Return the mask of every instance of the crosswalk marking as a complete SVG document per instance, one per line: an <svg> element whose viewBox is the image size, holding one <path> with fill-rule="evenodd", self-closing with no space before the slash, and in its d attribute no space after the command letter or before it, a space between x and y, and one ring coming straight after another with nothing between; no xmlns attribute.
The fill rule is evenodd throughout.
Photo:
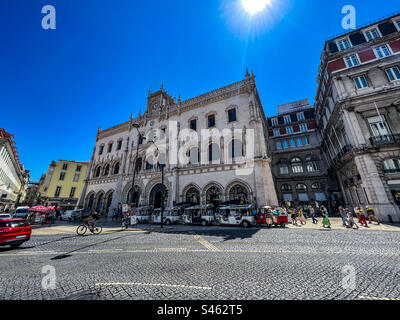
<svg viewBox="0 0 400 320"><path fill-rule="evenodd" d="M210 287L193 286L189 285L172 284L154 283L148 283L128 282L116 282L114 283L97 283L94 285L99 286L124 286L122 285L129 286L152 286L167 287L182 288L195 289L208 290L212 290L212 288Z"/></svg>
<svg viewBox="0 0 400 320"><path fill-rule="evenodd" d="M197 235L194 235L195 240L199 242L205 247L209 250L212 251L219 251L219 249L215 246L209 242L199 235L195 234Z"/></svg>

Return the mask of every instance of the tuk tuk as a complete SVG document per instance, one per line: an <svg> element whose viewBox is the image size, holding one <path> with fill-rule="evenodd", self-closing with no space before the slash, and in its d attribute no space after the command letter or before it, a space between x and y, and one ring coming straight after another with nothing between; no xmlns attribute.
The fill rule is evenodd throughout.
<svg viewBox="0 0 400 320"><path fill-rule="evenodd" d="M136 215L137 223L150 223L152 220L152 215L151 208L147 206L142 206L144 207L139 207L132 209L132 213L133 211Z"/></svg>
<svg viewBox="0 0 400 320"><path fill-rule="evenodd" d="M256 221L257 226L265 226L269 228L273 226L279 226L283 228L288 224L288 219L287 215L283 213L283 211L279 208L273 209L272 207L268 206L263 206L265 207L260 207L257 212L257 216Z"/></svg>
<svg viewBox="0 0 400 320"><path fill-rule="evenodd" d="M163 215L163 223L167 225L174 224L176 224L182 221L182 212L181 207L169 207L164 210ZM158 208L153 210L153 218L152 222L155 223L161 223L161 210L162 209Z"/></svg>
<svg viewBox="0 0 400 320"><path fill-rule="evenodd" d="M255 213L254 215L252 205L233 205L229 206L220 207L217 213L217 218L216 223L219 227L219 225L237 225L243 227L248 227L252 226L256 224Z"/></svg>
<svg viewBox="0 0 400 320"><path fill-rule="evenodd" d="M216 219L215 218L214 209L213 211L214 206L211 204L207 204L209 205L197 205L189 207L184 210L183 219L183 224L200 224L203 226L209 225L214 223Z"/></svg>

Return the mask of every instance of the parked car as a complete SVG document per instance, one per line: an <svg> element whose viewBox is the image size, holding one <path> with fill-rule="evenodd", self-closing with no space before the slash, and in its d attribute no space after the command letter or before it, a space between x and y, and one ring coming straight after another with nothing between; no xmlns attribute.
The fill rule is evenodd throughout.
<svg viewBox="0 0 400 320"><path fill-rule="evenodd" d="M29 207L17 207L17 208L14 213L14 217L17 218L26 219L29 213Z"/></svg>
<svg viewBox="0 0 400 320"><path fill-rule="evenodd" d="M73 212L71 214L71 221L78 221L80 222L87 218L91 214L92 210L90 209L81 209L79 210L73 210Z"/></svg>
<svg viewBox="0 0 400 320"><path fill-rule="evenodd" d="M60 220L63 221L71 221L72 217L71 219L72 213L75 211L73 210L68 210L64 212L63 212L60 217Z"/></svg>
<svg viewBox="0 0 400 320"><path fill-rule="evenodd" d="M13 217L9 214L0 214L0 219L10 219Z"/></svg>
<svg viewBox="0 0 400 320"><path fill-rule="evenodd" d="M0 220L0 246L4 246L9 245L14 248L19 246L30 239L32 229L28 222L22 219L14 218L10 219L4 219Z"/></svg>

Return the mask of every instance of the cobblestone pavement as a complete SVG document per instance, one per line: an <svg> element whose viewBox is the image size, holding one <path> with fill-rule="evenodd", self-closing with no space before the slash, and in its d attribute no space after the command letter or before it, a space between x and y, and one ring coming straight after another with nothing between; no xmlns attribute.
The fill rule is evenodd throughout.
<svg viewBox="0 0 400 320"><path fill-rule="evenodd" d="M107 227L101 235L89 235L80 237L75 234L75 227L64 223L57 226L35 229L30 241L17 249L0 248L0 299L247 299L400 299L400 233L384 231L364 232L337 229L331 230L300 228L273 229L185 226L171 226L161 230L156 226L141 225L121 233L116 226ZM54 266L56 273L56 289L42 290L42 268L47 265ZM345 265L355 269L355 288L344 289L342 283L346 274L342 272Z"/></svg>

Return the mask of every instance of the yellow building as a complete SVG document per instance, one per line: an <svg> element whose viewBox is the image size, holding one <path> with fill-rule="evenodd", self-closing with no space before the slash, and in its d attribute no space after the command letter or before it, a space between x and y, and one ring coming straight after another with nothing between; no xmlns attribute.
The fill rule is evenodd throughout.
<svg viewBox="0 0 400 320"><path fill-rule="evenodd" d="M58 160L57 162L52 161L45 175L42 175L39 185L37 204L46 206L59 205L63 210L74 209L81 194L86 176L88 166L89 162L83 162L63 160Z"/></svg>

